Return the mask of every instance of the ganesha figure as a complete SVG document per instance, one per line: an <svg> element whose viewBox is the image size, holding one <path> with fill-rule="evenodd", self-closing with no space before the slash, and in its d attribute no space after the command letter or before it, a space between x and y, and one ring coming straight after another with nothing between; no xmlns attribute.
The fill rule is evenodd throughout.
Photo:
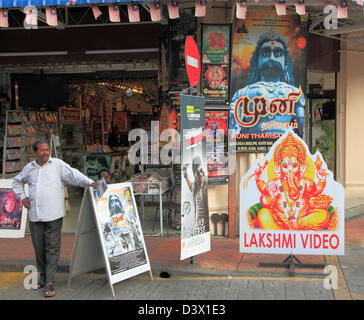
<svg viewBox="0 0 364 320"><path fill-rule="evenodd" d="M260 203L254 206L255 212L253 213L249 210L250 223L251 227L269 230L319 230L335 228L334 208L329 206L333 199L329 196L323 194L326 184L326 178L327 174L326 169L322 168L322 162L318 154L314 162L306 153L305 145L296 138L289 132L285 138L276 146L271 159L262 166L258 164L258 168L245 182L246 186L249 179L255 177L256 186L260 193ZM266 173L268 181L264 181L262 173Z"/></svg>

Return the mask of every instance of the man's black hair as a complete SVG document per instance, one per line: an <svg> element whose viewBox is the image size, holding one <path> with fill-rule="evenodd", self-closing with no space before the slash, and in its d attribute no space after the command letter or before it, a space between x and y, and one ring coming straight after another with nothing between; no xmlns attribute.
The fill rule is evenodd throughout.
<svg viewBox="0 0 364 320"><path fill-rule="evenodd" d="M49 147L49 145L48 141L44 140L38 140L34 142L32 146L33 151L36 152L37 152L38 148L39 145L42 144L47 144Z"/></svg>

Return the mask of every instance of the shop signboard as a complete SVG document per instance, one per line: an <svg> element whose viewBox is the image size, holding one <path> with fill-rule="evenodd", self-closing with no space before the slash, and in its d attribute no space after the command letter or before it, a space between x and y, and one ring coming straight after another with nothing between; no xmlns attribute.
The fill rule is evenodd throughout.
<svg viewBox="0 0 364 320"><path fill-rule="evenodd" d="M210 250L209 212L208 209L208 182L207 171L206 148L206 141L204 133L205 123L204 98L199 96L185 95L181 94L181 117L180 121L182 134L181 161L181 172L182 176L181 187L181 260L185 259Z"/></svg>
<svg viewBox="0 0 364 320"><path fill-rule="evenodd" d="M130 183L108 184L106 191L99 199L94 188L89 188L85 190L84 196L82 201L71 265L70 269L69 286L72 277L76 275L95 270L102 267L106 270L113 296L114 297L113 284L145 272L151 270L150 264L146 248L132 187Z"/></svg>
<svg viewBox="0 0 364 320"><path fill-rule="evenodd" d="M230 105L229 126L231 133L236 139L236 152L245 152L266 153L272 145L288 128L292 128L301 138L303 135L305 108L306 69L307 65L307 23L300 23L300 17L294 13L284 16L277 16L275 11L250 12L246 20L238 20L234 26L232 49L231 88L232 96Z"/></svg>
<svg viewBox="0 0 364 320"><path fill-rule="evenodd" d="M2 179L0 182L0 238L19 238L24 237L26 225L27 213L25 207L23 207L21 200L17 199L12 189L12 179Z"/></svg>
<svg viewBox="0 0 364 320"><path fill-rule="evenodd" d="M240 184L240 251L251 253L302 254L313 255L344 255L344 187L334 180L333 173L329 170L320 152L312 155L304 141L290 129L275 142L267 155L262 159L258 160L243 177Z"/></svg>

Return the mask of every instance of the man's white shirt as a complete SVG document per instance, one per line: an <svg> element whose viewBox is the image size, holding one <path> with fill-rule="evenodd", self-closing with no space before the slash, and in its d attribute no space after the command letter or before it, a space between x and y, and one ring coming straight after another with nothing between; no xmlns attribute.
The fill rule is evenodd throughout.
<svg viewBox="0 0 364 320"><path fill-rule="evenodd" d="M28 189L30 204L30 208L28 211L29 220L32 222L43 221L41 222L52 221L60 218L65 215L64 202L64 182L73 186L86 187L90 186L94 182L76 169L59 159L51 158L42 166L39 166L35 160L27 164L19 174L14 178L12 186L16 197L22 200L27 197L23 186L28 183Z"/></svg>

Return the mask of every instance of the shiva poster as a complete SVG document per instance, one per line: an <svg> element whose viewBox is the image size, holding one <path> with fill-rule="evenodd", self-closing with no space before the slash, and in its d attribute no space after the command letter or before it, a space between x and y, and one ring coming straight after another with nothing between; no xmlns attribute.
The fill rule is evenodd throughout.
<svg viewBox="0 0 364 320"><path fill-rule="evenodd" d="M106 260L106 268L112 283L117 282L150 270L150 266L138 213L131 185L130 183L119 183L117 184L109 184L107 189L103 195L99 198L91 191L91 196L102 246Z"/></svg>
<svg viewBox="0 0 364 320"><path fill-rule="evenodd" d="M0 182L0 238L19 238L24 237L25 232L27 215L25 207L23 207L21 199L17 199L12 189L12 179L2 179Z"/></svg>
<svg viewBox="0 0 364 320"><path fill-rule="evenodd" d="M307 62L307 24L301 22L299 15L293 14L282 16L277 16L275 11L249 12L246 20L237 20L233 32L231 82L231 90L232 96L230 105L229 124L230 134L236 138L236 152L247 152L266 153L275 141L289 128L293 128L294 132L301 137L303 136L305 109L306 66Z"/></svg>
<svg viewBox="0 0 364 320"><path fill-rule="evenodd" d="M344 255L344 187L334 180L332 172L328 170L327 165L319 151L312 155L304 141L294 133L293 129L289 129L286 133L275 142L267 155L262 159L258 160L243 177L240 184L240 252L323 255Z"/></svg>

